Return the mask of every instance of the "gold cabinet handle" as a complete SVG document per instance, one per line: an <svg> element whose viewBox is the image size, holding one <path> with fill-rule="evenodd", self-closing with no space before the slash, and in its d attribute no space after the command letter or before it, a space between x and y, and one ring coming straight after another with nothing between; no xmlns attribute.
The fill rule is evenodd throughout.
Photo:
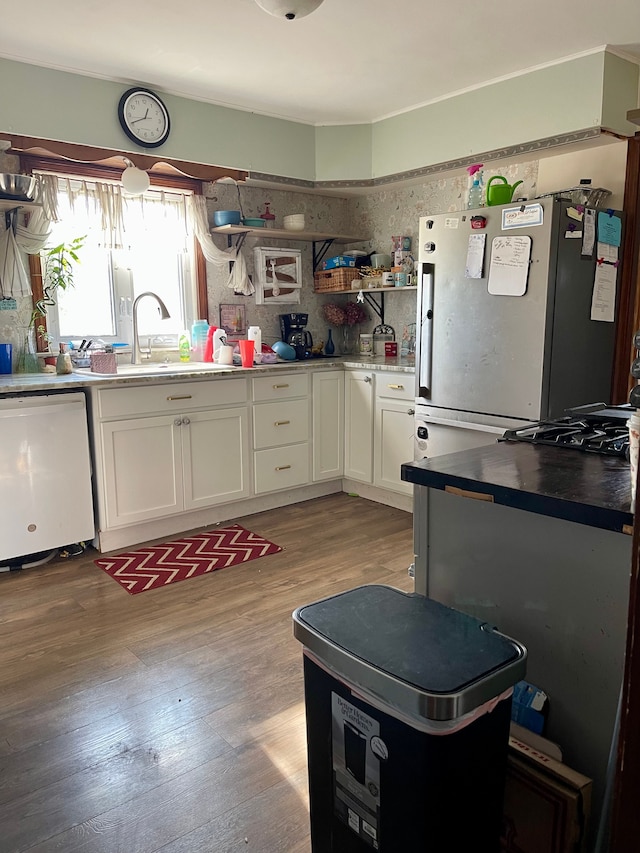
<svg viewBox="0 0 640 853"><path fill-rule="evenodd" d="M280 466L275 468L276 471L281 471L289 469L293 466L290 465L283 465L285 466Z"/></svg>
<svg viewBox="0 0 640 853"><path fill-rule="evenodd" d="M289 384L287 383L284 384L274 384L273 387L274 390L285 388L289 388Z"/></svg>
<svg viewBox="0 0 640 853"><path fill-rule="evenodd" d="M288 425L291 423L290 420L286 420L282 421L278 421L274 422L274 426L278 427L279 426L284 425Z"/></svg>
<svg viewBox="0 0 640 853"><path fill-rule="evenodd" d="M404 386L401 384L388 384L388 388L392 389L393 390L404 390Z"/></svg>
<svg viewBox="0 0 640 853"><path fill-rule="evenodd" d="M191 399L193 395L182 395L180 396L169 396L166 398L168 402L169 401L182 400Z"/></svg>

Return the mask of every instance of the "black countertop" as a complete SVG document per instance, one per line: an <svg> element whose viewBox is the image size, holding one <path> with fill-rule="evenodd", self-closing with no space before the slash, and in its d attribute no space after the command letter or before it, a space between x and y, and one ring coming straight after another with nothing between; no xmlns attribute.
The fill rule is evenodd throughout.
<svg viewBox="0 0 640 853"><path fill-rule="evenodd" d="M630 465L622 458L523 442L497 442L491 445L458 452L402 465L402 479L415 484L454 492L471 492L470 497L482 497L495 503L613 531L628 533L633 525L633 516L630 511Z"/></svg>

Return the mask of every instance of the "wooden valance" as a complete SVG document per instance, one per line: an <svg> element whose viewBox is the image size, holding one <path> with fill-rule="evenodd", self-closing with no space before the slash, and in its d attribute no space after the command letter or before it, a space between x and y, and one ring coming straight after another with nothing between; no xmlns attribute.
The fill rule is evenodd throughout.
<svg viewBox="0 0 640 853"><path fill-rule="evenodd" d="M122 171L130 164L148 172L152 185L179 186L171 182L171 178L186 178L203 182L210 182L227 177L242 182L246 180L249 173L245 171L223 167L196 163L164 157L158 154L121 152L110 149L11 134L2 133L0 137L11 142L11 147L7 153L20 155L21 163L26 167L29 158L39 158L49 162L53 159L69 162L73 167L72 172L77 175L84 174L89 177L105 176L105 168L114 170L114 176L119 180ZM93 175L89 172L81 171L81 166L88 170L93 166L101 166L100 171Z"/></svg>

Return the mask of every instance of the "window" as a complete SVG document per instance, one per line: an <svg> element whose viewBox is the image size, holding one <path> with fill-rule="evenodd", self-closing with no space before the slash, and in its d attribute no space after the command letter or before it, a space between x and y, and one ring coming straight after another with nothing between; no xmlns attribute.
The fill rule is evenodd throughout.
<svg viewBox="0 0 640 853"><path fill-rule="evenodd" d="M56 292L56 305L47 309L47 329L55 340L101 339L106 342L132 342L132 309L135 298L146 291L152 291L162 298L171 314L169 319L162 321L154 299L141 299L138 310L139 336L155 338L157 344L165 343L176 347L180 331L191 326L198 313L195 253L195 240L188 230L185 197L190 191L154 188L139 197L122 196L122 221L107 231L101 205L110 203L101 190L109 189L119 195L119 188L80 178L59 177L57 183L58 213L60 221L53 223L49 245L54 246L84 235L84 243L78 255L81 262L74 268L74 287Z"/></svg>

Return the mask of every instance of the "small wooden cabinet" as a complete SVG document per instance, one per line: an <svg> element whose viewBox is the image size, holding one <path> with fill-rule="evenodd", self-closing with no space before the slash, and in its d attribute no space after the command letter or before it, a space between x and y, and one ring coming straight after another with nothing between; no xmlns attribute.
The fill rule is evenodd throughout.
<svg viewBox="0 0 640 853"><path fill-rule="evenodd" d="M97 465L96 475L100 528L107 529L141 523L250 496L249 457L249 427L246 380L242 379L119 388L92 391L93 407L93 431Z"/></svg>
<svg viewBox="0 0 640 853"><path fill-rule="evenodd" d="M305 372L271 375L253 378L253 428L254 490L256 495L264 494L289 488L306 485L310 479L310 410L309 375Z"/></svg>
<svg viewBox="0 0 640 853"><path fill-rule="evenodd" d="M314 482L342 478L344 469L344 372L340 370L314 373L312 380L312 403L313 421L312 442L313 452L312 469Z"/></svg>
<svg viewBox="0 0 640 853"><path fill-rule="evenodd" d="M373 371L355 370L346 370L345 375L345 454L344 471L345 477L371 484L373 480L373 412L374 388Z"/></svg>
<svg viewBox="0 0 640 853"><path fill-rule="evenodd" d="M414 400L413 376L395 372L380 372L376 375L374 444L375 450L374 485L404 494L411 495L413 491L413 485L401 480L401 464L413 460L414 448L415 413Z"/></svg>

